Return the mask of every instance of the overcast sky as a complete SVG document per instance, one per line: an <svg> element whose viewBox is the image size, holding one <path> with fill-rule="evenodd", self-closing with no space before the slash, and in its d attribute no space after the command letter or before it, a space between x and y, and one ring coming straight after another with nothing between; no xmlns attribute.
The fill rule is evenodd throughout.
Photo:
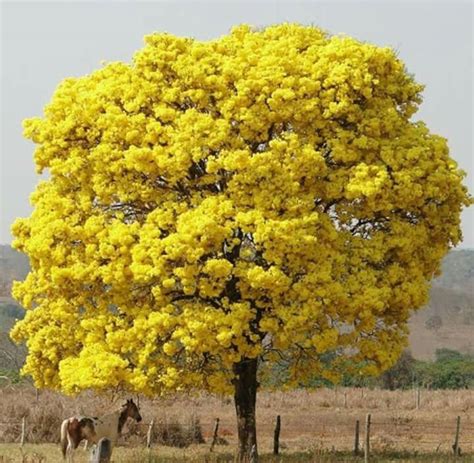
<svg viewBox="0 0 474 463"><path fill-rule="evenodd" d="M353 1L349 2L247 1L233 2L223 0L219 1L170 2L1 2L1 140L0 243L11 243L10 226L15 217L28 216L31 211L28 199L38 180L32 161L34 145L22 138L21 122L24 118L41 115L43 106L49 101L56 86L64 77L85 75L100 67L100 61L129 60L134 51L142 47L144 35L157 30L204 40L226 34L233 25L243 23L262 26L286 21L317 25L334 34L342 33L379 45L393 47L419 82L425 83L424 102L416 117L424 120L432 131L448 138L451 155L468 174L466 182L472 195L474 188L473 126L473 7L471 1L371 2ZM463 214L464 247L474 248L474 207Z"/></svg>

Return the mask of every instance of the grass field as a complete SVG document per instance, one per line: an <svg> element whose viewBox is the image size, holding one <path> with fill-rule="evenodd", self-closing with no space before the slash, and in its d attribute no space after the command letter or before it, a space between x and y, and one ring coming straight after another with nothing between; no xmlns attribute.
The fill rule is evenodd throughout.
<svg viewBox="0 0 474 463"><path fill-rule="evenodd" d="M114 450L113 463L165 463L192 462L215 463L234 462L234 457L232 452L220 450L211 454L207 446L191 446L183 451L167 447L157 447L149 451L134 448L118 447ZM52 444L26 444L22 450L17 444L0 444L0 463L64 463L58 445ZM278 456L274 456L270 454L260 454L261 463L343 463L361 463L365 460L362 456L354 457L348 452L333 452L313 450L302 452L289 453L285 452ZM472 455L463 456L456 459L451 455L425 454L416 456L405 453L387 452L373 454L370 461L374 463L439 463L443 462L472 463L473 459ZM74 459L75 463L87 463L89 455L83 449L77 449Z"/></svg>
<svg viewBox="0 0 474 463"><path fill-rule="evenodd" d="M420 405L417 410L414 391L391 391L351 389L322 389L314 391L264 392L259 394L257 412L259 450L262 462L360 462L364 459L353 457L355 423L359 419L361 449L364 438L365 414L370 413L372 418L371 444L374 454L371 462L453 462L452 452L457 416L461 417L460 445L463 455L457 462L474 462L474 391L422 391ZM114 461L131 463L150 462L232 462L237 440L234 405L230 399L202 394L176 396L151 400L141 398L140 403L144 423L128 425L114 453ZM71 398L50 392L41 392L37 399L31 386L0 389L0 443L0 463L37 463L62 461L58 444L60 422L65 418L74 414L99 415L117 406L121 401L89 394ZM281 457L272 457L274 424L277 415L281 416ZM219 432L220 440L213 455L208 453L216 417L220 419ZM152 448L149 455L144 447L148 425L152 419L155 423ZM19 443L23 416L26 421L26 444L21 454ZM205 444L192 444L197 429ZM77 458L75 463L87 461L87 455L82 451L82 460Z"/></svg>

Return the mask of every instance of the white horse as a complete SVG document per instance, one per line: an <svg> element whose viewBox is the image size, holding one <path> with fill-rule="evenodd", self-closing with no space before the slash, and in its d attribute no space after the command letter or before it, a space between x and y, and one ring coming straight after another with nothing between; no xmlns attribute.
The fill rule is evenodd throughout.
<svg viewBox="0 0 474 463"><path fill-rule="evenodd" d="M73 462L73 452L82 440L86 440L86 445L91 444L97 444L101 438L109 439L112 450L116 442L122 431L124 424L129 417L139 422L143 420L136 405L131 398L117 410L101 417L86 417L76 416L63 420L61 427L61 448L64 459Z"/></svg>

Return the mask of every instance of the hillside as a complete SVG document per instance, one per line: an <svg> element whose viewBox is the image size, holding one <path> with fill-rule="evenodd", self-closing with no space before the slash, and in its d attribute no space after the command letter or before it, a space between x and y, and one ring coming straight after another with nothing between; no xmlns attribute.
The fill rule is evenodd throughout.
<svg viewBox="0 0 474 463"><path fill-rule="evenodd" d="M457 291L466 292L474 296L474 249L467 249L463 250L459 250L451 251L445 258L442 265L442 273L440 277L436 278L433 282L433 286L438 287L445 288Z"/></svg>
<svg viewBox="0 0 474 463"><path fill-rule="evenodd" d="M427 307L414 314L410 322L410 343L409 347L415 358L424 359L434 358L435 349L445 347L455 349L465 353L474 353L474 250L457 250L449 253L443 261L442 270L442 275L433 281L430 297L430 301ZM24 279L28 271L28 259L23 255L13 250L10 246L2 245L0 249L0 331L6 331L10 328L15 316L20 313L10 297L11 281Z"/></svg>
<svg viewBox="0 0 474 463"><path fill-rule="evenodd" d="M16 251L8 245L0 245L0 304L3 299L10 297L11 287L12 281L24 279L29 270L28 258L23 254Z"/></svg>
<svg viewBox="0 0 474 463"><path fill-rule="evenodd" d="M442 275L433 281L430 296L429 304L412 316L410 323L410 349L416 359L433 359L436 349L445 347L457 350L464 353L474 353L474 250L456 250L450 252L445 258L442 265Z"/></svg>

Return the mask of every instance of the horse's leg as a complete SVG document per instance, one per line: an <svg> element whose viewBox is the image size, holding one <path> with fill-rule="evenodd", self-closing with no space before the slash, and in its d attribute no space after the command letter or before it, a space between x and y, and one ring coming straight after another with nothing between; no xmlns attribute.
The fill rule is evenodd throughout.
<svg viewBox="0 0 474 463"><path fill-rule="evenodd" d="M69 440L66 452L67 458L67 462L69 463L73 463L73 455L74 449L71 440Z"/></svg>
<svg viewBox="0 0 474 463"><path fill-rule="evenodd" d="M80 443L81 440L79 436L75 435L72 436L68 434L69 442L68 446L69 454L69 461L70 463L74 463L74 458L75 450L79 447Z"/></svg>
<svg viewBox="0 0 474 463"><path fill-rule="evenodd" d="M116 441L112 440L110 442L110 460L112 457L112 453L114 449L115 443L115 442Z"/></svg>
<svg viewBox="0 0 474 463"><path fill-rule="evenodd" d="M68 463L71 461L71 450L72 448L71 443L71 439L69 435L69 433L67 433L65 437L66 439L66 441L64 445L64 454L63 452L64 457L64 461L65 461Z"/></svg>
<svg viewBox="0 0 474 463"><path fill-rule="evenodd" d="M69 442L68 432L69 420L67 419L62 422L61 426L60 441L61 452L63 456L63 459L66 460L67 458L67 450Z"/></svg>

